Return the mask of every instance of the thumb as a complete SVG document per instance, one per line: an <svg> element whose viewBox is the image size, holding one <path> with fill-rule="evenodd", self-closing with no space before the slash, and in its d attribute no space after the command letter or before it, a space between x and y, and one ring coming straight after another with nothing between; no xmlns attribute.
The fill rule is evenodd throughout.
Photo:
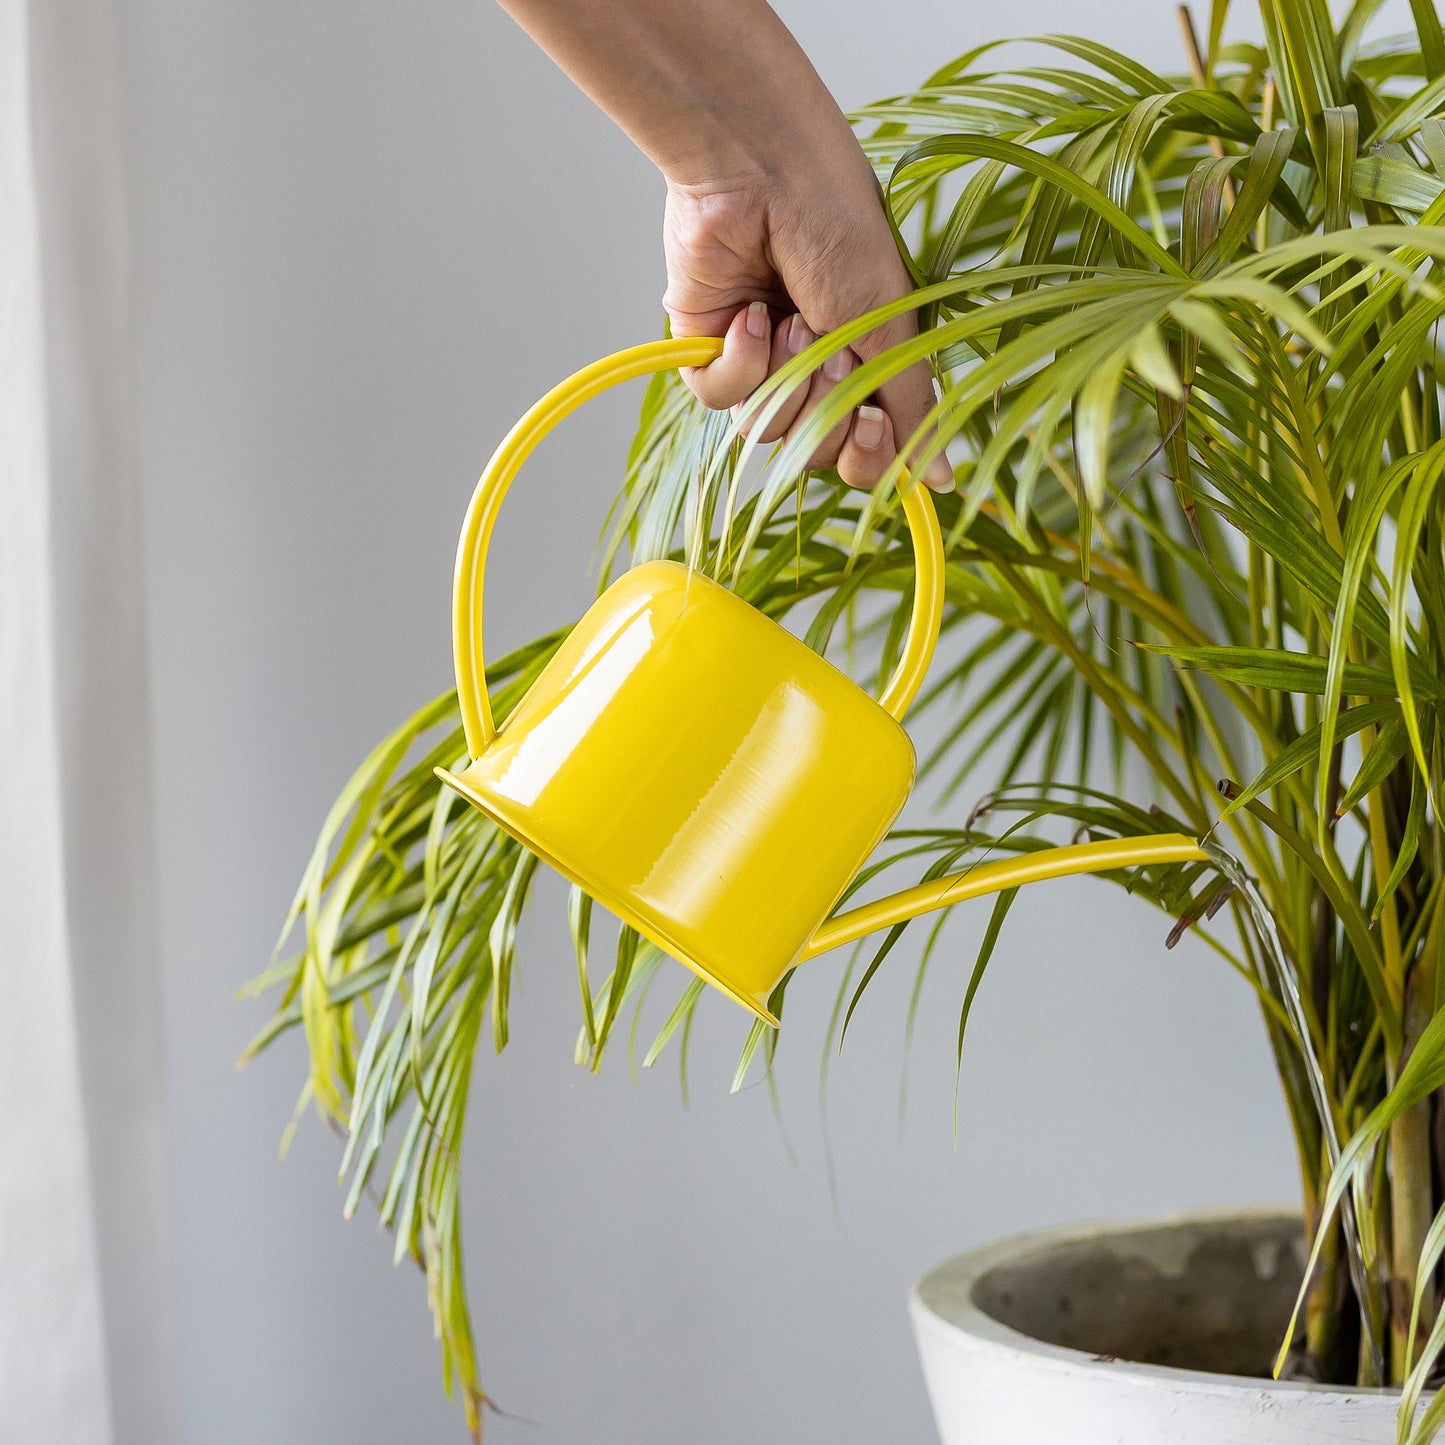
<svg viewBox="0 0 1445 1445"><path fill-rule="evenodd" d="M682 380L706 407L723 410L743 402L767 377L772 343L772 324L767 303L759 300L737 308L724 308L697 315L670 308L672 334L677 337L702 336L723 336L724 342L721 355L706 366L681 368Z"/></svg>

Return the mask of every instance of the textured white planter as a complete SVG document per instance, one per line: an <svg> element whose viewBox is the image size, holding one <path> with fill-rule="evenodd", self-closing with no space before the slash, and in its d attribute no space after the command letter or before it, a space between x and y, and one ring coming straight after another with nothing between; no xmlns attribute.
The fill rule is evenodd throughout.
<svg viewBox="0 0 1445 1445"><path fill-rule="evenodd" d="M1350 1390L1264 1379L1288 1317L1304 1263L1299 1217L1263 1211L1187 1218L1144 1225L1083 1225L1027 1235L957 1256L928 1274L911 1292L910 1308L942 1445L1348 1445L1387 1445L1394 1440L1395 1396L1387 1391Z"/></svg>

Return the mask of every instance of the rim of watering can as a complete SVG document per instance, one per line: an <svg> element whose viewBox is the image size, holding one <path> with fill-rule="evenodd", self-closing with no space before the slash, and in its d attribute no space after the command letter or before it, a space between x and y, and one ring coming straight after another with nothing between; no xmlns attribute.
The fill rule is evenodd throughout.
<svg viewBox="0 0 1445 1445"><path fill-rule="evenodd" d="M504 831L658 948L770 1026L779 1027L781 1020L753 998L743 994L718 975L694 959L660 927L639 915L625 897L582 877L579 871L553 850L539 843L520 822L508 817L496 798L482 793L471 785L465 775L438 768L436 772Z"/></svg>

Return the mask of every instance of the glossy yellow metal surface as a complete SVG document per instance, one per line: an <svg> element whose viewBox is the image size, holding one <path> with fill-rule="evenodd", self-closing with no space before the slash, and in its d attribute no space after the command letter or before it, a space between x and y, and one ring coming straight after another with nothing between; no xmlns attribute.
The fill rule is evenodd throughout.
<svg viewBox="0 0 1445 1445"><path fill-rule="evenodd" d="M767 998L897 816L914 782L915 751L899 723L833 666L735 594L674 562L651 562L622 575L588 611L488 748L451 785L655 942L768 1019Z"/></svg>
<svg viewBox="0 0 1445 1445"><path fill-rule="evenodd" d="M1209 856L1196 840L1181 834L1161 834L1127 838L1112 838L1050 848L975 864L967 869L929 881L830 918L818 930L797 960L802 962L896 924L977 897L1056 878L1171 863L1208 861Z"/></svg>
<svg viewBox="0 0 1445 1445"><path fill-rule="evenodd" d="M454 642L459 698L471 762L462 772L437 771L457 792L650 940L772 1025L770 995L795 963L904 918L1038 877L1205 856L1193 841L1173 835L1056 850L1052 871L1047 853L986 865L825 920L896 817L913 786L915 752L899 721L920 686L937 640L943 593L943 546L931 500L918 485L902 492L918 565L911 622L898 666L878 702L785 630L725 588L675 562L647 562L621 577L592 605L499 732L491 719L481 647L484 560L487 541L507 487L543 434L583 401L615 382L669 366L706 364L721 348L715 339L693 339L641 346L596 363L549 393L510 432L478 483L459 543L455 581Z"/></svg>

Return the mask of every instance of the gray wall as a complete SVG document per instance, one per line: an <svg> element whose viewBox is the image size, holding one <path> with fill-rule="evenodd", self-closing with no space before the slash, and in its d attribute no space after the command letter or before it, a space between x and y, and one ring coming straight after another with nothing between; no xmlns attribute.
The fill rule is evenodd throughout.
<svg viewBox="0 0 1445 1445"><path fill-rule="evenodd" d="M133 242L159 823L167 1079L186 1440L195 1445L461 1439L460 1415L443 1400L421 1281L363 1216L342 1224L335 1140L308 1118L285 1164L275 1150L304 1072L297 1044L238 1074L231 1063L265 1010L233 1001L234 989L261 968L323 812L356 761L399 718L449 684L448 589L455 529L478 467L507 424L548 385L583 361L658 330L660 182L487 0L385 4L119 0ZM468 1167L468 1263L486 1383L505 1409L541 1423L490 1422L494 1442L926 1441L932 1434L903 1308L906 1286L939 1257L993 1235L1082 1216L1128 1215L1292 1195L1292 1150L1248 991L1200 947L1163 952L1161 920L1110 891L1081 881L1039 892L1017 908L980 1000L962 1078L958 1148L951 1137L952 1049L960 991L987 909L958 918L924 997L904 1132L897 1106L911 953L898 949L833 1068L829 1112L837 1191L832 1202L817 1093L821 1039L842 961L819 961L793 989L780 1069L786 1140L761 1088L727 1094L744 1020L719 998L706 1002L686 1109L670 1066L631 1081L620 1054L600 1080L574 1069L575 993L559 886L542 886L526 927L512 1049L478 1069ZM589 597L588 559L628 438L631 397L601 405L546 448L506 509L493 562L490 622L499 648L576 615ZM780 6L845 104L898 89L1001 25L993 8L946 0L795 0ZM1178 64L1173 5L1115 0L1091 10L1089 30L1163 66ZM1022 33L1082 24L1059 0L1015 0L1006 27Z"/></svg>

